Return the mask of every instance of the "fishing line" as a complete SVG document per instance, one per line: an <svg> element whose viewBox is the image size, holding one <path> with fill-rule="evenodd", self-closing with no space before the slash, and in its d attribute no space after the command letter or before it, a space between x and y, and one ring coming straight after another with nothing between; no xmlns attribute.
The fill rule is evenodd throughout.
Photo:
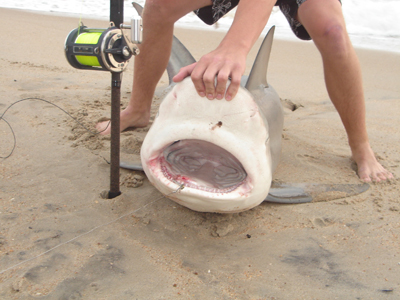
<svg viewBox="0 0 400 300"><path fill-rule="evenodd" d="M139 208L123 215L114 220L111 221L97 226L88 231L73 238L65 242L61 243L46 251L29 259L23 261L8 268L1 271L0 275L6 272L19 266L42 256L56 249L73 241L94 231L98 229L109 225L129 215L133 214L138 211L164 198L164 196L161 196L155 200L146 204ZM182 184L176 190L172 192L165 196L168 196L172 194L180 192L184 187L184 184Z"/></svg>
<svg viewBox="0 0 400 300"><path fill-rule="evenodd" d="M5 119L4 120L4 116L9 109L17 103L29 100L33 100L42 101L52 105L64 112L66 114L82 127L88 132L94 135L100 134L101 133L105 131L110 126L111 120L108 123L105 129L101 131L93 131L89 129L78 120L75 118L69 113L61 107L47 100L41 98L31 97L30 98L26 98L19 100L16 101L7 107L0 117L0 121L3 120L8 126L13 136L14 141L12 149L8 155L4 157L0 155L0 158L6 159L11 156L15 149L16 145L17 142L15 133L10 123Z"/></svg>
<svg viewBox="0 0 400 300"><path fill-rule="evenodd" d="M82 23L82 19L83 3L84 1L82 0L80 3L80 15L78 25L78 37L80 33L80 29L83 24Z"/></svg>

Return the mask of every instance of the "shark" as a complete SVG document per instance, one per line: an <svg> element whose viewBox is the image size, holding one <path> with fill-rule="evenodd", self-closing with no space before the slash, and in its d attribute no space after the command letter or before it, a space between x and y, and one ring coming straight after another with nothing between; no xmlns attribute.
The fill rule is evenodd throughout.
<svg viewBox="0 0 400 300"><path fill-rule="evenodd" d="M242 77L241 86L235 98L230 101L222 100L209 100L198 95L191 79L187 78L175 85L162 101L157 115L143 142L141 150L141 160L144 171L150 182L164 195L182 205L197 211L226 213L239 212L250 209L260 204L268 195L272 180L272 175L278 164L281 151L281 139L283 127L283 110L279 96L272 86L267 83L267 68L273 40L274 28L273 26L264 39L249 75ZM172 55L167 69L171 85L173 76L183 67L196 61L178 40L174 38Z"/></svg>
<svg viewBox="0 0 400 300"><path fill-rule="evenodd" d="M171 54L167 68L169 82L168 93L162 101L154 121L143 142L141 149L141 162L130 163L121 162L120 166L127 169L144 172L151 183L168 198L190 209L201 212L235 213L251 209L265 201L289 204L315 202L334 191L340 191L338 198L356 195L369 189L369 184L315 184L311 183L285 184L272 183L273 174L279 162L281 153L283 124L284 120L282 104L276 90L267 82L267 73L275 27L273 26L264 38L249 74L242 76L241 85L237 94L231 101L221 100L210 100L198 96L190 77L177 84L172 79L182 68L196 61L184 45L174 35ZM143 9L138 3L132 3L140 16Z"/></svg>

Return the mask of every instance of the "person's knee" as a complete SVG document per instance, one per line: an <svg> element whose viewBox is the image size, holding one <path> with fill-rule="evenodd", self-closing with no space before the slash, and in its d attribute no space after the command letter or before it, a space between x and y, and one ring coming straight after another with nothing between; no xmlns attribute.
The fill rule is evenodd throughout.
<svg viewBox="0 0 400 300"><path fill-rule="evenodd" d="M349 49L349 40L345 25L338 22L326 22L325 26L321 27L317 33L313 38L315 42L321 50L328 51L332 51L339 56L346 55Z"/></svg>
<svg viewBox="0 0 400 300"><path fill-rule="evenodd" d="M144 19L153 23L173 23L177 21L181 17L177 13L179 5L179 1L173 0L147 0L144 7Z"/></svg>

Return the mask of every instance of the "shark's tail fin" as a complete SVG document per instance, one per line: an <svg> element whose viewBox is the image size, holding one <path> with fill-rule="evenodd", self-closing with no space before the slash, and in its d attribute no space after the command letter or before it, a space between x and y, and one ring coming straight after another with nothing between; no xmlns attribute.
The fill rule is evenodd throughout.
<svg viewBox="0 0 400 300"><path fill-rule="evenodd" d="M141 5L135 2L132 2L132 4L135 9L139 15L140 16L142 16L143 8Z"/></svg>

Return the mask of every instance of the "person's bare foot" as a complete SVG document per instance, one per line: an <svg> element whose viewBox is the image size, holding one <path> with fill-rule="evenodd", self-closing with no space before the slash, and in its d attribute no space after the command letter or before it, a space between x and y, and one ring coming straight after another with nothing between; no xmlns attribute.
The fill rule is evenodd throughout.
<svg viewBox="0 0 400 300"><path fill-rule="evenodd" d="M120 117L120 130L121 132L126 129L132 127L141 128L146 127L149 123L150 113L143 113L136 111L132 109L129 106L122 111L121 110ZM110 121L103 121L96 124L96 128L101 135L107 135L111 133L111 125Z"/></svg>
<svg viewBox="0 0 400 300"><path fill-rule="evenodd" d="M394 178L391 172L387 171L377 160L369 144L363 147L359 147L359 150L353 150L353 158L358 168L358 175L361 180L365 182L378 182L392 179Z"/></svg>

